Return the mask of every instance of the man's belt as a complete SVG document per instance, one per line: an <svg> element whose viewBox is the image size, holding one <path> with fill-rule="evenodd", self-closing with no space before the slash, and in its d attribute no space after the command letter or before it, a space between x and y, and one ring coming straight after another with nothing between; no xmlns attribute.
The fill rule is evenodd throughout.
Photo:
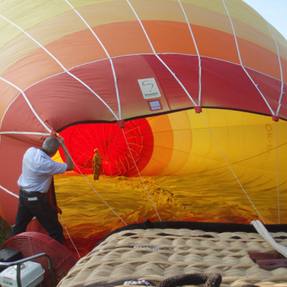
<svg viewBox="0 0 287 287"><path fill-rule="evenodd" d="M21 189L20 190L20 195L29 201L35 201L39 200L39 199L47 196L47 192L45 193L40 192L36 191L37 192L31 192Z"/></svg>

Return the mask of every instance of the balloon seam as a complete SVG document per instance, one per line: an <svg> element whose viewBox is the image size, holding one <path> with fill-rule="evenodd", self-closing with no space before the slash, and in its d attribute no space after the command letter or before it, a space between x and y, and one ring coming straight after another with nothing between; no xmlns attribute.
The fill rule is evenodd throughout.
<svg viewBox="0 0 287 287"><path fill-rule="evenodd" d="M14 193L1 185L0 186L0 187L3 191L16 198L19 198L19 196Z"/></svg>
<svg viewBox="0 0 287 287"><path fill-rule="evenodd" d="M61 62L60 60L45 47L37 40L30 34L18 25L6 17L0 14L0 18L4 19L7 22L14 27L15 27L36 44L50 56L64 71L66 73L72 77L74 79L81 84L89 91L100 100L105 107L110 111L115 118L117 120L119 120L117 116L109 105L87 84L75 75L70 72Z"/></svg>
<svg viewBox="0 0 287 287"><path fill-rule="evenodd" d="M46 80L62 74L66 72L62 71L48 76L40 80L39 80L32 84L28 86L25 90L27 90L42 82ZM90 64L98 63L107 60L107 58L102 58L104 59L99 59L90 61L71 67L70 70L72 70ZM240 64L235 63L224 59L218 58L213 58L205 56L206 57L200 57L206 59L218 61L241 67ZM125 57L141 56L146 55L154 55L151 53L143 53L141 54L129 54L118 56L112 57L112 59L115 59ZM247 68L262 75L274 80L279 80L273 76L263 72L260 72L252 68L248 67ZM172 53L166 52L164 53L157 53L160 55L167 55L165 54L172 55L180 55L194 57L194 55L183 53Z"/></svg>
<svg viewBox="0 0 287 287"><path fill-rule="evenodd" d="M186 12L182 3L181 0L178 0L178 2L182 11L187 25L193 42L196 52L198 60L198 84L199 88L198 93L198 103L199 107L201 105L202 91L202 68L201 57L197 43L192 27Z"/></svg>
<svg viewBox="0 0 287 287"><path fill-rule="evenodd" d="M45 129L46 129L50 134L52 130L46 124L41 118L38 114L34 108L32 104L27 97L24 91L19 87L10 81L6 79L1 76L0 75L0 79L17 90L23 97L28 106L29 107L33 114ZM2 125L2 120L1 123Z"/></svg>
<svg viewBox="0 0 287 287"><path fill-rule="evenodd" d="M265 103L268 108L273 116L276 114L274 112L268 101L258 86L245 67L242 59L238 41L234 25L232 20L228 9L226 4L225 0L222 0L223 5L231 27L235 44L236 49L239 61L242 68L245 73L256 89Z"/></svg>
<svg viewBox="0 0 287 287"><path fill-rule="evenodd" d="M188 97L194 106L198 106L198 105L192 97L190 93L189 93L184 85L177 76L172 70L158 54L155 49L145 28L139 16L129 0L126 0L130 8L134 14L144 34L153 53L160 62L168 71L180 86Z"/></svg>
<svg viewBox="0 0 287 287"><path fill-rule="evenodd" d="M277 57L279 66L280 74L281 84L280 95L278 103L278 106L276 112L276 116L279 116L279 113L282 106L282 103L284 95L284 77L282 65L280 54L280 50L277 42L273 36L273 34L272 33L272 37L276 47Z"/></svg>
<svg viewBox="0 0 287 287"><path fill-rule="evenodd" d="M108 51L103 43L99 37L86 20L80 13L69 1L70 0L64 0L72 9L75 13L83 22L90 31L95 38L99 43L101 47L105 53L110 63L113 76L116 95L118 106L118 115L120 121L121 119L121 110L120 97L118 85L117 77L113 61Z"/></svg>

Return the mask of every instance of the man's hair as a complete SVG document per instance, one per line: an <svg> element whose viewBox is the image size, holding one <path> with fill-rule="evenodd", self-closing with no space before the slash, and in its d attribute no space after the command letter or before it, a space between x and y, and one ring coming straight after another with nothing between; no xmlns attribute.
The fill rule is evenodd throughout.
<svg viewBox="0 0 287 287"><path fill-rule="evenodd" d="M56 153L58 149L60 144L57 138L52 136L48 136L44 141L42 145L42 148L47 154L52 155Z"/></svg>

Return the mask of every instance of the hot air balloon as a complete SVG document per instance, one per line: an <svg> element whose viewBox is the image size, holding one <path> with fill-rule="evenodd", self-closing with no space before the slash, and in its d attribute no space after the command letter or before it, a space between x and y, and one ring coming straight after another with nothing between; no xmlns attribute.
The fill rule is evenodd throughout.
<svg viewBox="0 0 287 287"><path fill-rule="evenodd" d="M287 98L286 94L287 72L287 42L277 31L242 1L172 0L125 0L95 1L63 0L51 1L13 0L0 3L0 31L1 35L0 56L0 116L1 120L0 139L0 216L10 223L14 223L18 200L17 180L20 174L23 152L32 145L40 146L44 137L56 132L63 136L76 165L75 171L55 177L58 200L63 210L61 220L70 237L87 249L97 240L117 228L147 221L185 221L237 223L248 223L253 219L258 219L267 224L287 224L287 176ZM93 179L93 164L98 163L96 180ZM62 161L61 150L54 159Z"/></svg>

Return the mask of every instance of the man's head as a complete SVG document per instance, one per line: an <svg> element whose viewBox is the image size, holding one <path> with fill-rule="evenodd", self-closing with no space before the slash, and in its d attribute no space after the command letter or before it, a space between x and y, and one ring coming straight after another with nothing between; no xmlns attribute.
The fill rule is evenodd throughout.
<svg viewBox="0 0 287 287"><path fill-rule="evenodd" d="M52 136L48 136L44 141L42 145L42 150L43 150L51 157L55 155L58 149L60 144L57 138Z"/></svg>

